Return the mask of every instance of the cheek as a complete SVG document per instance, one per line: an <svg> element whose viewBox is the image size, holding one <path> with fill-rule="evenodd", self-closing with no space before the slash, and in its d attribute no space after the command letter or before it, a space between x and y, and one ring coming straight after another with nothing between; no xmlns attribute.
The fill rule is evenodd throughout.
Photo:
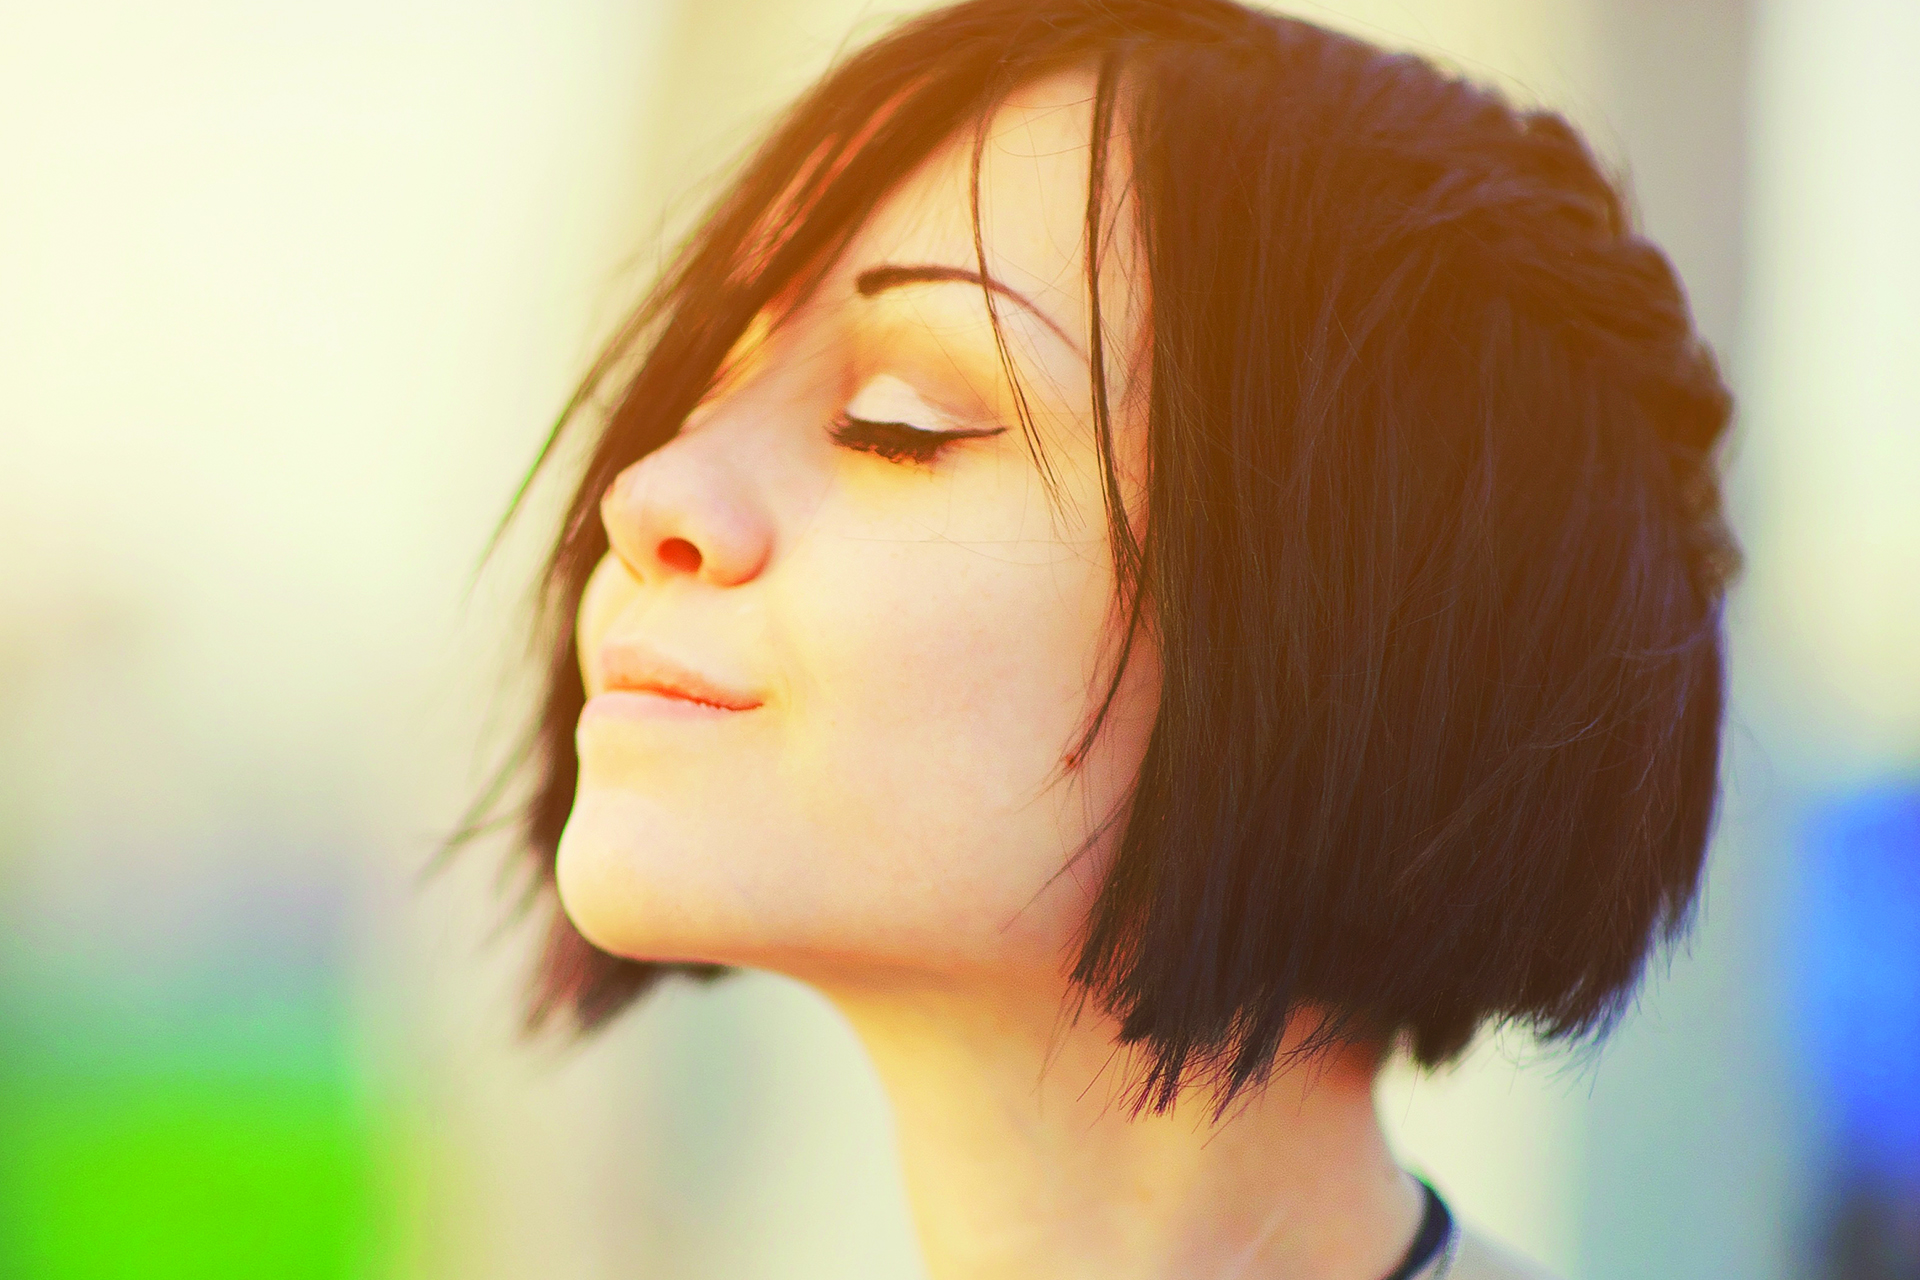
<svg viewBox="0 0 1920 1280"><path fill-rule="evenodd" d="M774 613L793 624L780 646L792 655L791 740L785 762L796 799L842 884L863 897L903 948L965 962L1052 960L1080 923L1103 862L1098 850L1066 876L1059 874L1129 787L1144 745L1140 708L1155 692L1136 676L1093 758L1081 770L1062 774L1062 757L1074 748L1104 686L1113 587L1103 544L1060 543L1044 524L1032 538L840 537L825 529L793 552L789 586Z"/></svg>

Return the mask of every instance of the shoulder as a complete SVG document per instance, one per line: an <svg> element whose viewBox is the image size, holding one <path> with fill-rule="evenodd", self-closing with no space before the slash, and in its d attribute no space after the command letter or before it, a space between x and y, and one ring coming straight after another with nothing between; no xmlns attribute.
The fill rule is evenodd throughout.
<svg viewBox="0 0 1920 1280"><path fill-rule="evenodd" d="M1462 1227L1459 1232L1457 1246L1450 1266L1433 1272L1435 1280L1555 1280L1551 1273L1470 1228Z"/></svg>

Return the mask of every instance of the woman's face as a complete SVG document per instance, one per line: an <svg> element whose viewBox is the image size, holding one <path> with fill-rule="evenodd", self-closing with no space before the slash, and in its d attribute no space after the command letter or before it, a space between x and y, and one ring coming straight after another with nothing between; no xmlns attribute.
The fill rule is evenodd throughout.
<svg viewBox="0 0 1920 1280"><path fill-rule="evenodd" d="M613 550L594 571L581 604L578 637L588 701L578 726L579 786L557 862L561 896L572 921L598 946L624 956L751 965L822 979L881 969L988 981L1058 975L1105 869L1158 702L1157 659L1138 643L1106 727L1086 760L1061 768L1104 695L1121 632L1092 413L1083 237L1093 77L1075 72L1028 85L992 118L981 166L981 228L1003 334L1042 445L1043 468L1025 439L979 283L969 208L970 130L934 155L879 208L819 289L770 334L744 340L731 375L670 443L625 469L601 506ZM1134 519L1144 456L1143 414L1125 382L1144 330L1126 221L1102 254L1102 293L1117 460ZM1108 187L1122 189L1125 157L1116 153Z"/></svg>

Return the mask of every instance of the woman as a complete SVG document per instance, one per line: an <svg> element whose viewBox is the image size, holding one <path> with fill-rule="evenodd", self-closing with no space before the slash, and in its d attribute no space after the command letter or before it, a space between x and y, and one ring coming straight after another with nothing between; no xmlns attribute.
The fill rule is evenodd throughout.
<svg viewBox="0 0 1920 1280"><path fill-rule="evenodd" d="M976 0L918 19L848 60L798 104L745 169L575 400L618 390L564 523L546 581L551 665L525 842L558 899L532 1015L598 1025L664 974L761 966L814 984L859 1032L891 1096L921 1238L935 1277L1472 1277L1538 1274L1456 1227L1438 1195L1396 1167L1373 1112L1371 1082L1390 1054L1443 1064L1490 1021L1590 1039L1622 1011L1650 950L1681 928L1695 893L1713 809L1722 692L1719 610L1732 559L1712 461L1730 403L1666 260L1627 226L1621 199L1566 123L1349 38L1217 0Z"/></svg>

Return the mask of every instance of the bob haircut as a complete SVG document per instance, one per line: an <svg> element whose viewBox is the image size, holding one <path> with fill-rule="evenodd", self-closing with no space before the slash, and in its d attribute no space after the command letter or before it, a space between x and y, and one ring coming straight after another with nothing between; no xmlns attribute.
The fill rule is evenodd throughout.
<svg viewBox="0 0 1920 1280"><path fill-rule="evenodd" d="M1224 1104L1268 1075L1295 1015L1319 1010L1308 1047L1363 1042L1435 1065L1458 1055L1487 1020L1518 1023L1550 1039L1596 1039L1626 1008L1648 956L1688 923L1715 806L1723 691L1721 606L1737 556L1721 516L1715 452L1732 405L1667 259L1631 229L1622 197L1563 117L1516 107L1417 58L1222 0L971 0L912 20L847 60L797 103L745 166L581 385L534 469L588 404L622 378L546 568L538 641L551 666L537 725L476 810L494 812L523 770L531 796L518 817L541 896L552 899L556 849L576 788L575 723L584 702L573 629L583 585L607 546L596 503L617 472L674 436L751 322L803 294L897 181L957 131L975 127L975 244L983 121L1014 86L1068 65L1097 68L1087 235L1095 404L1126 639L1150 627L1163 663L1162 699L1112 865L1085 922L1073 978L1144 1054L1137 1105L1162 1110L1195 1081ZM1108 127L1125 136L1150 304L1147 519L1137 541L1117 506L1093 251L1101 242ZM670 971L712 977L719 967L638 962L597 951L555 910L532 992L529 1023L596 1027Z"/></svg>

